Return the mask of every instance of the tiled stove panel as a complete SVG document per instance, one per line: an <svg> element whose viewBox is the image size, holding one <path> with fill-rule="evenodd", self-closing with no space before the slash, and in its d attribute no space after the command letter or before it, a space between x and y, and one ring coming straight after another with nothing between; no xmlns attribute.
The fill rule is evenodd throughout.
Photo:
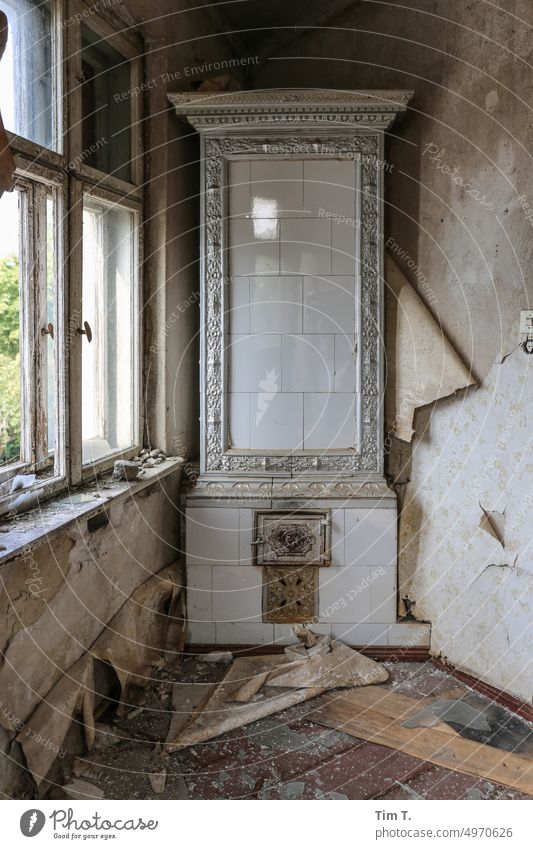
<svg viewBox="0 0 533 849"><path fill-rule="evenodd" d="M308 583L303 595L314 607L299 605L298 618L311 621L318 632L330 634L353 645L427 645L429 630L423 623L397 621L396 524L397 520L396 501L378 501L379 506L354 508L354 500L347 499L344 506L331 508L326 501L315 500L311 511L299 515L329 515L331 522L331 560L328 568L314 567L308 570L316 575L316 586ZM256 540L257 528L254 517L259 513L272 518L284 511L255 510L251 507L220 505L213 498L211 506L187 506L186 541L188 590L189 642L194 643L262 645L274 642L285 644L293 641L290 634L290 620L283 617L283 612L264 621L265 573L271 573L270 595L274 606L281 607L276 600L281 597L277 585L279 565L258 566L252 544ZM288 566L288 573L298 573L302 566ZM289 598L292 590L287 583L285 598ZM299 511L295 506L291 516L296 517Z"/></svg>
<svg viewBox="0 0 533 849"><path fill-rule="evenodd" d="M331 517L329 510L320 512L288 510L284 511L256 511L255 524L257 535L252 544L256 550L256 561L258 565L269 566L327 566L330 561Z"/></svg>

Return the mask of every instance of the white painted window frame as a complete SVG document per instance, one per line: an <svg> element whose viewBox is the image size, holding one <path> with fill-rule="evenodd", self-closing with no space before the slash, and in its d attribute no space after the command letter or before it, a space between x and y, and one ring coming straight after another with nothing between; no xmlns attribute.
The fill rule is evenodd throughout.
<svg viewBox="0 0 533 849"><path fill-rule="evenodd" d="M132 182L128 183L84 164L82 155L81 38L81 22L105 39L129 61L131 86L138 85L142 78L142 42L135 34L131 35L118 20L110 22L111 12L106 8L106 19L77 0L53 0L54 53L58 57L56 133L61 142L60 152L47 149L7 131L17 167L15 179L33 195L52 189L56 198L58 226L56 232L57 327L55 333L57 349L57 454L53 473L48 469L46 475L33 460L37 454L37 444L47 437L42 428L36 437L37 409L39 405L36 395L37 373L33 366L41 340L46 338L35 325L39 312L24 293L32 288L26 280L23 285L22 324L24 330L21 357L26 363L23 391L25 456L31 459L7 465L0 470L0 483L22 472L38 472L36 486L46 497L109 470L117 458L133 456L139 451L143 430L143 420L141 411L142 339L141 313L142 223L143 192L142 177L142 97L131 97L131 144ZM81 424L81 366L82 346L87 340L77 329L83 327L82 302L82 210L84 193L123 205L134 212L138 226L134 238L137 274L134 288L136 323L135 443L128 449L107 456L94 465L82 466ZM20 257L26 268L38 259L32 246L30 257ZM29 219L34 230L43 224L32 214ZM33 246L34 233L29 234Z"/></svg>

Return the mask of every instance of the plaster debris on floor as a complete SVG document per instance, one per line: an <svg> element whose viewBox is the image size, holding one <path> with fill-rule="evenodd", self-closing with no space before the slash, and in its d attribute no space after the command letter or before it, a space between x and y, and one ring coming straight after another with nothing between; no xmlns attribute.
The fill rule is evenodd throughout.
<svg viewBox="0 0 533 849"><path fill-rule="evenodd" d="M207 740L174 747L171 742L184 738L184 729L205 710L213 693L222 691L235 664L249 675L238 680L241 689L261 670L269 675L286 660L278 655L264 655L261 659L245 657L232 659L228 653L186 656L180 669L163 668L155 671L146 689L144 703L132 715L110 708L97 724L94 749L65 760L61 779L67 786L49 785L45 791L50 798L215 799L384 799L525 799L533 796L483 776L470 775L386 745L347 733L344 727L326 728L317 717L322 698L333 700L355 694L372 700L374 693L426 705L429 700L438 705L462 697L488 717L498 713L502 726L516 723L531 730L531 726L506 709L458 684L457 679L429 663L387 661L375 666L388 676L381 684L336 689L286 706L282 700L275 711L228 729ZM250 688L251 701L239 707L249 710L259 704ZM290 649L299 654L299 644ZM532 758L524 750L520 756Z"/></svg>

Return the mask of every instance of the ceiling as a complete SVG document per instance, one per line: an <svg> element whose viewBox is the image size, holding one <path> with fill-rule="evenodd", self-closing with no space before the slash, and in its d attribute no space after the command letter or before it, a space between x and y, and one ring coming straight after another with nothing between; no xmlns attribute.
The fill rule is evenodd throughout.
<svg viewBox="0 0 533 849"><path fill-rule="evenodd" d="M327 5L323 0L275 0L222 0L215 0L214 5L217 9L219 18L232 28L238 31L241 38L248 45L257 44L266 38L275 34L276 30L294 25L305 16Z"/></svg>
<svg viewBox="0 0 533 849"><path fill-rule="evenodd" d="M268 46L269 51L274 50L278 42L281 46L294 38L295 34L294 26L321 26L348 7L354 5L357 0L213 0L205 8L220 26L220 32L227 31L229 40L233 41L233 47L245 47L249 50Z"/></svg>
<svg viewBox="0 0 533 849"><path fill-rule="evenodd" d="M176 0L159 0L157 8L147 0L124 0L123 11L133 23L138 23L143 27L145 36L149 31L152 38L161 39L168 37L178 29L182 29L185 22L182 16L185 11L188 25L195 27L194 20L198 16L197 31L218 34L225 38L235 57L260 56L254 71L308 28L327 26L338 15L361 2L361 0L181 0L177 9Z"/></svg>

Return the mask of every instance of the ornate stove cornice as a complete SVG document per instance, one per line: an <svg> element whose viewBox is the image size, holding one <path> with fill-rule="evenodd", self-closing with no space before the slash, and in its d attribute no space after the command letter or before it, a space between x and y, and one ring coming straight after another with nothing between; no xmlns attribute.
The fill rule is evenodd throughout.
<svg viewBox="0 0 533 849"><path fill-rule="evenodd" d="M400 113L404 113L414 92L406 90L361 90L355 91L316 89L280 89L270 90L227 92L192 92L168 94L168 98L174 107L177 115L185 119L199 132L264 132L271 129L279 133L310 130L330 133L363 130L386 130Z"/></svg>

